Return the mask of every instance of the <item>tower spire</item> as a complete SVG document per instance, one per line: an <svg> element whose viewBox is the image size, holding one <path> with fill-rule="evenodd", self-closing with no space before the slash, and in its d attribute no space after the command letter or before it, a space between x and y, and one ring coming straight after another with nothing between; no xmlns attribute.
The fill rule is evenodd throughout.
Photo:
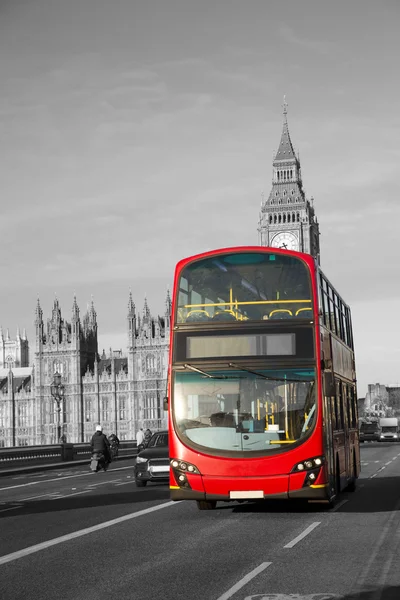
<svg viewBox="0 0 400 600"><path fill-rule="evenodd" d="M287 117L287 111L288 105L286 101L286 95L283 98L283 126L281 138L279 147L275 157L274 161L286 161L296 159L296 157L289 133Z"/></svg>
<svg viewBox="0 0 400 600"><path fill-rule="evenodd" d="M284 95L283 98L283 112L284 124L288 125L287 124L287 111L288 105L286 101L286 95Z"/></svg>
<svg viewBox="0 0 400 600"><path fill-rule="evenodd" d="M273 169L272 188L268 198L262 203L258 227L260 243L264 246L283 248L300 251L310 254L319 260L319 229L315 214L313 203L308 200L303 189L300 162L294 151L289 132L287 116L288 106L285 95L283 97L283 122L280 143L272 164Z"/></svg>
<svg viewBox="0 0 400 600"><path fill-rule="evenodd" d="M135 305L133 301L132 292L130 288L129 292L128 307L128 315L133 315L135 312Z"/></svg>

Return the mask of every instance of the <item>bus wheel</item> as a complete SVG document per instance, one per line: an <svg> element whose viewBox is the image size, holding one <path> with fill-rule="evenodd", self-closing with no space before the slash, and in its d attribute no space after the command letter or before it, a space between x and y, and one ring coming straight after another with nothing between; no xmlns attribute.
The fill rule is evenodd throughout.
<svg viewBox="0 0 400 600"><path fill-rule="evenodd" d="M216 508L217 501L212 501L198 500L200 501L196 501L199 510L212 510Z"/></svg>

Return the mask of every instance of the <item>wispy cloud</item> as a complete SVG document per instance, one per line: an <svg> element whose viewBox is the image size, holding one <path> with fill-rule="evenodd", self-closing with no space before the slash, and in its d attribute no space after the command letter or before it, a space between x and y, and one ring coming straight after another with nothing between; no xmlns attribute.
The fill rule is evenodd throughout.
<svg viewBox="0 0 400 600"><path fill-rule="evenodd" d="M282 23L278 28L278 32L283 41L295 46L301 47L308 50L322 54L328 54L339 47L334 43L326 40L321 40L315 39L315 31L309 36L311 37L302 36L298 33L298 29Z"/></svg>

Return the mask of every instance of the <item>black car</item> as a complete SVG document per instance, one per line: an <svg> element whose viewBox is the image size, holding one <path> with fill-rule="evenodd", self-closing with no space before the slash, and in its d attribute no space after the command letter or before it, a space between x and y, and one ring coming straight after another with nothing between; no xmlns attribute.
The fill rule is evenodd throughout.
<svg viewBox="0 0 400 600"><path fill-rule="evenodd" d="M368 441L380 441L381 430L378 422L362 422L360 428L360 435L359 439L361 443Z"/></svg>
<svg viewBox="0 0 400 600"><path fill-rule="evenodd" d="M148 481L169 482L169 459L168 436L168 430L154 433L145 448L139 452L136 458L136 463L134 469L135 482L138 487L145 487Z"/></svg>

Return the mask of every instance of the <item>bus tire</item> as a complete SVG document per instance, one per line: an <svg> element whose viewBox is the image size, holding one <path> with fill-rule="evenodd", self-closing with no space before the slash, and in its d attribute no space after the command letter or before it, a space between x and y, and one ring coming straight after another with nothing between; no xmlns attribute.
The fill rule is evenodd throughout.
<svg viewBox="0 0 400 600"><path fill-rule="evenodd" d="M217 502L215 501L197 500L199 501L196 501L198 509L201 510L214 510L216 507Z"/></svg>

